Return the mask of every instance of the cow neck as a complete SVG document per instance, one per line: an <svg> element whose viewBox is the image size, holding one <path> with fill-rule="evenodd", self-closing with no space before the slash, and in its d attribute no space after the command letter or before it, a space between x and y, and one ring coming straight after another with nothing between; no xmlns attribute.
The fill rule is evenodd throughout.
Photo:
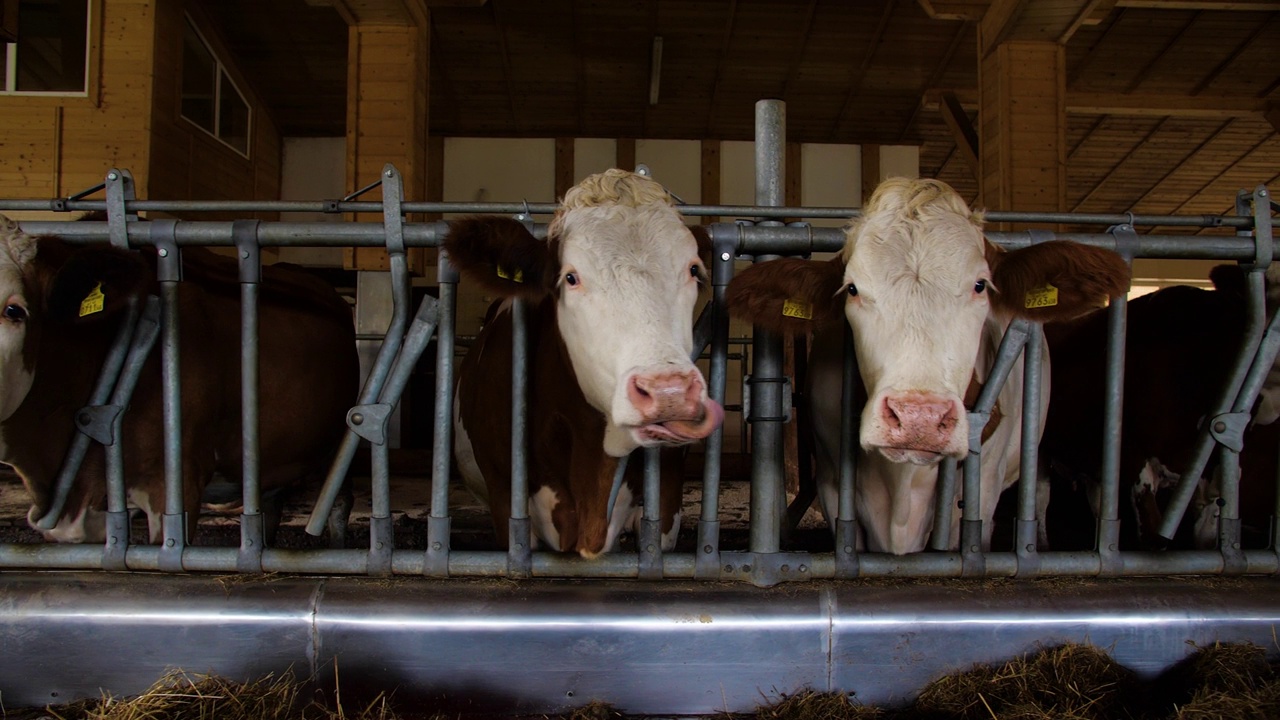
<svg viewBox="0 0 1280 720"><path fill-rule="evenodd" d="M607 536L608 524L605 511L609 490L620 461L604 452L605 416L589 404L583 394L557 323L557 299L548 297L530 316L530 359L536 364L530 378L530 419L537 418L546 426L538 428L530 427L530 440L549 453L564 456L564 449L548 445L554 434L553 424L563 423L571 435L572 444L562 477L566 478L571 499L572 512L565 506L564 516L571 514L576 521L571 523L574 537L561 537L562 550L576 551L583 547L603 549Z"/></svg>

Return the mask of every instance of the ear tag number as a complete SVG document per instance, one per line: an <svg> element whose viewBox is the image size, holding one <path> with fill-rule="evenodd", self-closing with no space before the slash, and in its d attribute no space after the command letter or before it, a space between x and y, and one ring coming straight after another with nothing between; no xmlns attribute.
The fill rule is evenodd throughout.
<svg viewBox="0 0 1280 720"><path fill-rule="evenodd" d="M79 317L82 317L103 311L104 307L105 296L101 289L101 283L95 284L95 286L80 304L79 313Z"/></svg>
<svg viewBox="0 0 1280 720"><path fill-rule="evenodd" d="M517 283L523 283L523 274L522 270L518 268L514 270L514 273L510 273L507 269L501 266L497 266L496 271L498 276L503 279L507 279Z"/></svg>
<svg viewBox="0 0 1280 720"><path fill-rule="evenodd" d="M1050 307L1058 305L1058 288L1052 285L1047 285L1042 287L1033 289L1027 292L1025 298L1025 308L1029 309Z"/></svg>
<svg viewBox="0 0 1280 720"><path fill-rule="evenodd" d="M808 320L813 319L813 309L811 304L809 303L794 299L788 299L784 301L782 312L784 316Z"/></svg>

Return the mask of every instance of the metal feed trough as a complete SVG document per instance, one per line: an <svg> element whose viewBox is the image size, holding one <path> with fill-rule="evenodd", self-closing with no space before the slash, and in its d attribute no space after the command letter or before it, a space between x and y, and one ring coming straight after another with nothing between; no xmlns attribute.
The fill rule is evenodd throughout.
<svg viewBox="0 0 1280 720"><path fill-rule="evenodd" d="M1234 217L1142 216L990 212L988 221L1099 225L1093 233L990 232L988 238L1009 249L1057 237L1115 249L1126 257L1207 258L1246 264L1250 299L1247 342L1212 422L1167 509L1161 535L1172 537L1213 449L1220 444L1224 468L1219 550L1158 553L1119 551L1119 440L1126 306L1123 296L1111 302L1102 507L1096 552L1038 551L1034 470L1020 478L1014 552L981 552L980 502L964 503L960 552L938 550L900 557L856 552L852 443L843 444L834 551L784 551L783 424L789 410L779 338L755 332L749 410L752 461L749 547L722 551L718 512L722 429L707 439L695 552L663 554L659 540L658 474L648 471L638 549L590 560L531 550L524 457L514 456L510 551L452 550L449 506L456 274L441 254L438 295L410 308L406 249L438 246L447 223L405 223L405 213L551 213L554 204L411 203L402 197L399 174L388 164L381 180L383 200L202 202L136 200L128 171L110 171L105 200L0 201L0 210L106 210L107 222L26 222L24 231L84 243L159 247L162 297L132 309L83 412L46 525L51 526L90 441L108 448L108 540L104 546L0 544L0 699L9 707L141 691L171 666L243 679L288 668L325 686L335 679L378 686L405 700L446 696L465 709L545 713L604 699L624 712L671 715L745 711L772 697L804 688L853 692L865 703L901 702L939 674L1069 641L1094 643L1140 673L1155 674L1188 655L1194 644L1249 640L1270 648L1280 612L1275 576L1280 570L1280 523L1274 522L1270 549L1240 549L1238 435L1280 344L1280 327L1265 318L1263 270L1273 258L1272 201L1264 187L1240 195ZM307 528L318 535L362 438L372 449L372 510L369 548L294 550L265 547L257 473L257 286L262 246L385 247L389 254L395 310L381 350L348 420L349 428ZM241 262L245 476L240 548L188 546L177 448L180 426L176 380L165 380L166 507L160 546L130 545L117 429L143 360L159 336L165 379L177 378L179 332L174 312L179 248L194 245L236 247ZM757 206L681 206L685 216L744 216L755 221L713 224L712 300L695 326L695 354L710 346L710 394L724 403L729 330L722 301L736 260L839 250L843 231L781 222L781 218L848 218L855 208L782 208L784 119L780 102L757 105ZM426 550L396 549L392 528L387 420L432 336L437 342L433 464ZM382 212L384 223L137 221L136 212ZM982 429L1005 374L1023 348L1038 354L1039 326L1017 321L1005 336L996 370L970 413L971 427ZM521 419L525 403L523 309L517 301L512 405ZM1141 226L1234 227L1234 237L1158 236L1133 231ZM845 437L856 421L852 363L846 362ZM965 499L977 494L979 452L965 459ZM1027 408L1038 403L1039 366L1029 361L1025 379ZM934 539L943 542L950 524L951 502L939 502ZM940 478L939 498L952 497L954 462ZM1022 468L1037 468L1036 446L1023 447ZM516 421L513 446L522 447L523 422ZM917 578L911 582L877 582L874 578Z"/></svg>

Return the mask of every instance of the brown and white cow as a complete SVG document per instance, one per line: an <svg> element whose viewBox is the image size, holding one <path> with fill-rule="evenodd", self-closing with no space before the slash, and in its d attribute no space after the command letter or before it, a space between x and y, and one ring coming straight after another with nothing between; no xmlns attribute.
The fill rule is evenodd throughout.
<svg viewBox="0 0 1280 720"><path fill-rule="evenodd" d="M1128 307L1120 462L1121 549L1154 549L1167 545L1157 534L1167 493L1189 462L1204 420L1217 404L1244 336L1247 305L1243 274L1237 266L1220 266L1211 273L1214 290L1177 285L1131 300ZM1045 333L1058 367L1052 382L1056 400L1049 409L1040 455L1053 482L1053 500L1048 513L1050 540L1055 550L1093 549L1102 455L1101 419L1104 411L1107 313L1098 311ZM1280 430L1274 409L1277 371L1273 368L1258 400L1240 459L1242 473L1240 510L1246 538L1264 546L1272 510ZM1217 543L1218 493L1214 481L1203 479L1172 546L1211 548ZM1274 312L1275 298L1267 302ZM1210 466L1204 477L1214 476Z"/></svg>
<svg viewBox="0 0 1280 720"><path fill-rule="evenodd" d="M497 217L473 217L454 222L444 245L462 272L496 295L528 301L528 507L535 538L553 549L593 557L614 548L620 533L637 521L641 462L631 462L611 515L607 503L618 460L639 447L684 445L709 435L723 420L722 406L708 398L703 376L691 362L693 309L706 273L700 254L707 244L685 226L668 193L651 179L619 169L591 176L567 192L544 241L537 240L519 221ZM455 405L455 456L469 488L488 503L500 541L506 542L511 506L511 317L509 300L491 306L485 326L460 367ZM674 547L680 519L680 451L663 451L661 509L664 550Z"/></svg>
<svg viewBox="0 0 1280 720"><path fill-rule="evenodd" d="M32 524L47 511L55 478L74 434L73 413L85 405L129 298L156 291L154 252L135 253L102 246L75 246L53 239L27 236L11 220L0 216L0 414L0 460L16 468L32 498L28 519ZM265 266L259 295L261 484L264 490L285 486L323 471L344 428L344 415L357 395L358 367L350 308L329 286L296 268ZM240 417L240 296L237 261L197 248L183 249L184 282L179 283L183 495L192 533L203 490L216 471L238 484L242 465ZM147 514L151 541L159 541L165 504L160 351L156 348L147 360L122 425L127 501ZM55 529L43 533L47 539L65 542L104 541L105 455L101 446L92 444ZM102 295L98 307L81 305L91 293Z"/></svg>
<svg viewBox="0 0 1280 720"><path fill-rule="evenodd" d="M737 275L726 294L731 312L764 327L791 334L815 332L810 361L811 395L820 502L828 519L835 519L840 421L842 319L852 327L858 365L867 398L860 421L856 506L868 550L901 554L924 549L932 527L939 460L967 456L969 431L964 397L973 384L985 382L1006 326L1019 315L1046 322L1077 316L1127 288L1128 268L1115 253L1066 242L1049 242L1005 253L984 239L981 220L950 187L936 180L885 180L848 231L845 249L831 262L782 259L756 265ZM1019 360L999 396L998 409L983 434L982 507L985 544L989 545L997 495L1018 476L1023 365ZM959 512L953 514L950 547L958 545ZM1043 378L1043 402L1048 402L1048 377Z"/></svg>

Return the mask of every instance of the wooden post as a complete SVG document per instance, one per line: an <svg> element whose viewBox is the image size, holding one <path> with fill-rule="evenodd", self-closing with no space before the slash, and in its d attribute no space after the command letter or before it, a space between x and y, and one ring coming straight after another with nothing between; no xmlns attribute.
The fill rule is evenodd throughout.
<svg viewBox="0 0 1280 720"><path fill-rule="evenodd" d="M980 61L980 100L979 129L982 174L980 204L991 210L1062 211L1065 205L1066 168L1065 147L1065 55L1063 46L1054 42L1032 41L1008 41L997 46Z"/></svg>
<svg viewBox="0 0 1280 720"><path fill-rule="evenodd" d="M863 144L861 148L861 208L866 205L881 179L880 144Z"/></svg>
<svg viewBox="0 0 1280 720"><path fill-rule="evenodd" d="M555 141L555 170L554 193L557 200L561 199L575 184L574 172L575 158L575 139L571 137L557 137Z"/></svg>
<svg viewBox="0 0 1280 720"><path fill-rule="evenodd" d="M717 140L701 140L701 160L700 164L701 174L701 204L706 205L718 205L721 201L721 142ZM701 224L706 225L718 222L721 218L713 216L702 216Z"/></svg>
<svg viewBox="0 0 1280 720"><path fill-rule="evenodd" d="M636 166L636 142L634 138L618 138L616 142L616 167L623 170L634 171Z"/></svg>
<svg viewBox="0 0 1280 720"><path fill-rule="evenodd" d="M357 189L377 180L385 163L394 163L403 177L405 200L419 200L426 196L429 37L429 19L423 6L417 12L386 15L369 13L373 20L362 22L359 14L349 29L347 111L347 188ZM346 268L358 270L388 270L389 266L385 251L373 248L349 248L345 255ZM410 249L409 264L411 271L421 274L425 271L425 255L422 249ZM363 214L355 219L381 223L381 214ZM375 189L360 199L377 200L381 194Z"/></svg>

